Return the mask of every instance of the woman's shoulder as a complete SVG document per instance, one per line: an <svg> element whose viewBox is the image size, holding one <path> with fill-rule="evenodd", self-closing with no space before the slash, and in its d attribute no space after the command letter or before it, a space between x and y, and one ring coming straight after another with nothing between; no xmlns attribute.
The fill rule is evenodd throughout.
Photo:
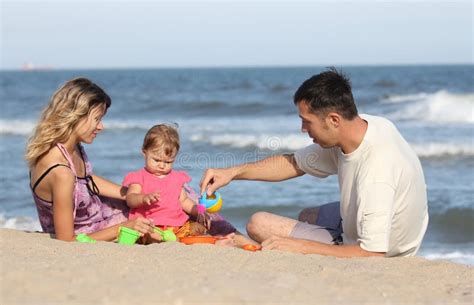
<svg viewBox="0 0 474 305"><path fill-rule="evenodd" d="M53 148L40 158L36 164L31 168L30 169L32 173L35 172L42 172L58 164L63 166L69 168L69 165L67 159L65 158L57 147L53 147Z"/></svg>
<svg viewBox="0 0 474 305"><path fill-rule="evenodd" d="M50 184L50 188L60 184L64 186L75 181L75 176L68 163L65 159L57 149L53 148L46 154L41 158L38 161L34 166L30 168L31 187L36 188L38 185L41 189L41 185L45 185L44 183L40 184L42 180L46 180L46 185Z"/></svg>

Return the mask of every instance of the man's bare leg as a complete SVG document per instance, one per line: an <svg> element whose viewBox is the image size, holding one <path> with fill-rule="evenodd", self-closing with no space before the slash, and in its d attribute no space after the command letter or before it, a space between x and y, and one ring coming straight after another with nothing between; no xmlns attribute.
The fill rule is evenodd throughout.
<svg viewBox="0 0 474 305"><path fill-rule="evenodd" d="M276 235L284 237L289 237L293 229L298 221L294 219L289 218L273 214L266 212L258 212L252 215L247 226L247 232L250 238L258 242L261 242L267 239L272 235Z"/></svg>

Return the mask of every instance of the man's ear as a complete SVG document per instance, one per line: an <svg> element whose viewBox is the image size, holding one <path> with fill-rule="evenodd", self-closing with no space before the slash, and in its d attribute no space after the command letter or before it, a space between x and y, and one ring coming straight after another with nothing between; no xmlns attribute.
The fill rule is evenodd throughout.
<svg viewBox="0 0 474 305"><path fill-rule="evenodd" d="M145 158L146 157L145 152L146 151L142 149L142 154Z"/></svg>
<svg viewBox="0 0 474 305"><path fill-rule="evenodd" d="M338 128L340 125L342 119L340 115L338 113L334 112L329 112L327 116L327 124L332 127L334 128Z"/></svg>

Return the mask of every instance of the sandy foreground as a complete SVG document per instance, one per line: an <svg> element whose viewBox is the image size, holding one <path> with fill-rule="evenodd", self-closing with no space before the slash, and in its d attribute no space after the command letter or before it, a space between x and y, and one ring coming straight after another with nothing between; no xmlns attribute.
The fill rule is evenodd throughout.
<svg viewBox="0 0 474 305"><path fill-rule="evenodd" d="M239 304L455 304L462 303L473 304L473 267L442 261L429 261L422 258L392 258L340 259L315 255L292 254L275 251L250 252L235 248L209 245L198 245L188 246L178 243L167 243L144 246L140 245L128 246L104 242L93 244L69 243L51 239L48 235L0 228L1 254L1 304Z"/></svg>

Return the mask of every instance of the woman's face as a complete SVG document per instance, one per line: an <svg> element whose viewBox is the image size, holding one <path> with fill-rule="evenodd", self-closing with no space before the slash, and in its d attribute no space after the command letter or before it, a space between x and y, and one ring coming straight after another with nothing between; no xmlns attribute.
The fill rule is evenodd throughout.
<svg viewBox="0 0 474 305"><path fill-rule="evenodd" d="M76 128L76 133L79 142L82 142L87 144L91 144L94 140L98 133L104 129L104 126L102 122L102 119L105 114L106 108L105 104L92 108L88 115L79 122Z"/></svg>

